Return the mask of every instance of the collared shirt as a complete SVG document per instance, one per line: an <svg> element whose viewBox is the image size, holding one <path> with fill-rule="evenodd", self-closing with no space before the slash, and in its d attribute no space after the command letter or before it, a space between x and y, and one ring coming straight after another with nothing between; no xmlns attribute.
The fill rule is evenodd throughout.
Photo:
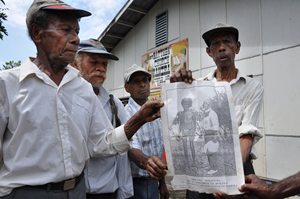
<svg viewBox="0 0 300 199"><path fill-rule="evenodd" d="M133 186L131 172L130 163L127 152L123 155L118 155L113 157L103 158L90 158L89 164L85 170L86 190L87 193L95 194L112 193L118 189L117 194L117 198L121 199L128 198L133 196ZM99 94L97 96L109 120L111 120L113 115L112 116L111 105L109 99L110 92L106 88L102 86L99 90ZM116 104L119 119L120 119L122 124L125 124L127 122L127 118L125 109L122 103L119 99L114 96L115 106ZM116 125L114 119L114 128Z"/></svg>
<svg viewBox="0 0 300 199"><path fill-rule="evenodd" d="M132 140L133 140L130 144L132 148L140 149L146 156L150 157L153 155L155 155L162 159L162 154L164 150L163 136L162 131L162 127L161 123L159 119L156 119L155 121L149 122L145 124L133 135ZM127 119L129 119L142 107L138 104L130 97L128 103L125 107L127 115ZM149 176L146 170L142 169L140 169L132 160L131 162L132 176L135 177L149 177Z"/></svg>
<svg viewBox="0 0 300 199"><path fill-rule="evenodd" d="M124 125L114 130L90 84L82 78L78 76L79 71L70 66L66 66L67 72L58 86L28 58L20 67L0 72L0 152L3 156L0 160L0 196L8 195L14 188L26 185L42 185L51 182L58 182L76 177L83 171L90 157L106 157L126 152L130 147L129 142L124 132Z"/></svg>
<svg viewBox="0 0 300 199"><path fill-rule="evenodd" d="M263 136L259 129L257 128L263 100L263 91L264 93L263 87L260 82L252 78L248 77L244 75L238 70L237 77L229 82L234 100L235 111L237 119L239 136L240 137L247 134L252 134L253 138L253 143L250 155L251 155L252 159L257 159L257 153L254 146ZM203 80L217 82L217 80L215 77L215 70L203 78L198 79Z"/></svg>

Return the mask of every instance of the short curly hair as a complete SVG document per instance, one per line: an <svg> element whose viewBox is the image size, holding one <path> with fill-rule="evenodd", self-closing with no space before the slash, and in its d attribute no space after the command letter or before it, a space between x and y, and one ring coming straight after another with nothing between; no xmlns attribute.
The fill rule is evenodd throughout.
<svg viewBox="0 0 300 199"><path fill-rule="evenodd" d="M32 39L32 36L30 32L30 28L32 24L36 24L39 27L44 30L48 28L49 23L49 19L54 16L52 12L47 10L42 10L42 9L34 13L31 17L29 21L28 27L27 28L29 37Z"/></svg>
<svg viewBox="0 0 300 199"><path fill-rule="evenodd" d="M181 103L182 107L183 105L187 105L192 106L192 99L190 98L185 98L183 99L182 99Z"/></svg>

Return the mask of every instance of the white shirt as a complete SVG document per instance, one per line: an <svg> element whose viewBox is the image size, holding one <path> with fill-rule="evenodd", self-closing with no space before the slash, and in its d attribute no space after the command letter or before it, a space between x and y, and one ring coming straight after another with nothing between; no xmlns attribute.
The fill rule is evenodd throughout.
<svg viewBox="0 0 300 199"><path fill-rule="evenodd" d="M79 71L70 66L65 67L68 71L64 76L59 87L28 58L19 68L4 71L0 72L0 152L3 156L0 160L0 196L8 195L14 188L26 185L40 185L52 182L58 182L76 177L83 171L90 157L106 157L126 152L130 147L129 142L124 132L124 125L114 130L92 88L90 84L82 78L78 76Z"/></svg>
<svg viewBox="0 0 300 199"><path fill-rule="evenodd" d="M231 88L234 101L235 110L237 119L239 136L240 137L246 134L252 134L253 138L253 143L250 155L251 155L252 159L257 159L257 153L254 146L263 136L259 129L257 128L263 100L263 93L264 91L261 83L254 79L246 76L239 72L238 69L237 77L229 83ZM215 70L203 78L198 79L200 80L204 80L216 82L218 81L215 77Z"/></svg>
<svg viewBox="0 0 300 199"><path fill-rule="evenodd" d="M85 170L86 190L87 193L95 194L112 193L118 189L117 194L117 198L121 199L128 198L133 196L133 186L131 173L130 162L127 152L123 155L118 155L113 157L103 158L90 158L88 166ZM109 101L109 95L111 94L107 89L102 86L99 90L99 94L97 96L110 121L112 117L111 105ZM122 103L119 99L114 96L114 101L117 108L119 118L124 125L127 121L127 118L125 109ZM114 128L116 125L114 119Z"/></svg>

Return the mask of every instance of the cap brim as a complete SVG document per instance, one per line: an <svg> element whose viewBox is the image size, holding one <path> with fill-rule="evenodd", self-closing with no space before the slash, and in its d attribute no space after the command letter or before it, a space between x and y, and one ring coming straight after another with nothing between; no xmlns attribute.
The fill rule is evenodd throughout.
<svg viewBox="0 0 300 199"><path fill-rule="evenodd" d="M56 10L67 11L71 11L75 13L77 17L77 18L86 17L92 15L90 12L84 10L78 9L71 7L62 6L58 5L54 5L56 6L47 6L42 8L42 9L51 10Z"/></svg>
<svg viewBox="0 0 300 199"><path fill-rule="evenodd" d="M216 28L208 31L203 34L202 37L205 41L205 42L209 47L209 43L211 36L217 33L222 32L229 32L233 33L236 37L237 41L238 39L238 30L236 28L232 27L219 27L221 28Z"/></svg>
<svg viewBox="0 0 300 199"><path fill-rule="evenodd" d="M100 50L92 48L89 49L89 47L85 47L87 48L83 48L77 51L79 52L76 53L83 52L91 53L100 54L107 54L107 58L109 59L118 61L119 59L118 57L106 51L102 50Z"/></svg>

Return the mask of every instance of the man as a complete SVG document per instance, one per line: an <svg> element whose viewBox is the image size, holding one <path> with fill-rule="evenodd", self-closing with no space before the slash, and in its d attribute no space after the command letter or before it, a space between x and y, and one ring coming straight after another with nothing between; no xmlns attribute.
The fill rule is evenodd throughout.
<svg viewBox="0 0 300 199"><path fill-rule="evenodd" d="M26 21L29 34L37 49L37 58L29 58L18 68L0 72L0 162L0 198L28 199L37 198L49 199L56 198L82 199L86 198L85 189L85 182L82 173L90 157L106 157L124 153L130 148L129 141L135 132L146 122L151 121L160 116L156 109L163 106L162 102L152 100L144 104L137 115L133 116L126 124L114 129L107 117L99 101L95 95L90 84L78 75L79 71L68 65L73 62L79 43L78 35L79 31L78 18L91 15L89 12L73 8L59 0L34 0L27 13Z"/></svg>
<svg viewBox="0 0 300 199"><path fill-rule="evenodd" d="M94 39L89 39L80 42L79 47L72 66L78 69L83 78L89 82L90 82L96 95L102 106L107 116L111 121L114 128L126 123L127 119L126 112L122 103L119 99L115 97L102 85L106 79L106 75L108 63L108 59L115 60L120 60L116 56L106 51L105 47L98 41ZM127 153L123 154L125 155L106 158L90 158L88 166L85 170L85 175L87 199L118 199L116 198L123 199L133 196L133 189L130 162Z"/></svg>
<svg viewBox="0 0 300 199"><path fill-rule="evenodd" d="M169 199L169 193L166 186L164 177L166 173L165 169L166 167L166 162L162 158L162 154L164 150L161 121L155 120L142 126L138 131L135 136L132 137L133 141L130 143L132 148L128 152L132 163L131 163L134 191L134 195L131 199L159 199L158 189L160 192L160 199ZM125 107L128 119L138 112L141 107L147 102L150 94L150 86L151 74L146 71L141 67L135 64L126 70L124 77L126 91L131 94L128 103ZM157 165L157 168L154 172L152 168L148 168L151 165ZM159 187L158 185L158 181L159 179Z"/></svg>
<svg viewBox="0 0 300 199"><path fill-rule="evenodd" d="M262 134L257 127L263 98L263 87L259 82L242 74L235 66L235 55L239 53L241 44L238 40L239 31L236 28L227 24L218 23L210 30L204 33L202 37L207 45L206 52L214 61L217 67L217 69L200 80L207 81L212 81L216 82L221 81L226 81L230 84L234 100L234 104L236 112L238 127L242 158L245 175L250 174L254 172L251 160L257 158L257 154L253 146L256 144L263 135ZM179 81L183 81L191 83L193 82L192 73L190 70L186 71L183 67L178 72L172 75L171 82ZM188 190L187 193L187 198L213 198L212 194L209 196L205 194L193 192ZM214 197L221 198L231 198L225 194L221 193L214 193Z"/></svg>
<svg viewBox="0 0 300 199"><path fill-rule="evenodd" d="M206 144L205 145L204 150L208 157L209 165L210 165L210 169L208 172L209 176L218 172L217 158L216 153L218 149L219 144L217 140L216 141L216 136L219 130L219 124L218 117L215 111L211 109L211 106L209 100L205 100L203 103L204 113L204 139ZM217 150L212 150L209 148L214 148ZM217 146L218 147L213 147L213 146Z"/></svg>
<svg viewBox="0 0 300 199"><path fill-rule="evenodd" d="M259 198L268 199L280 199L285 198L299 194L300 194L300 172L298 172L298 173L283 180L277 183L271 185L266 183L258 178L256 175L252 174L250 175L245 177L246 184L240 187L239 190L242 192L246 192L247 194L245 198L248 198L248 195L253 196L255 196Z"/></svg>
<svg viewBox="0 0 300 199"><path fill-rule="evenodd" d="M192 109L190 109L192 106L192 99L190 98L186 98L182 99L181 104L184 110L177 113L177 114L174 120L173 119L173 124L179 124L179 133L181 134L183 142L184 154L187 159L189 157L188 152L188 148L187 143L189 142L190 147L193 161L193 165L195 165L195 155L194 142L194 138L196 131L197 125L196 123L198 119L198 112Z"/></svg>

